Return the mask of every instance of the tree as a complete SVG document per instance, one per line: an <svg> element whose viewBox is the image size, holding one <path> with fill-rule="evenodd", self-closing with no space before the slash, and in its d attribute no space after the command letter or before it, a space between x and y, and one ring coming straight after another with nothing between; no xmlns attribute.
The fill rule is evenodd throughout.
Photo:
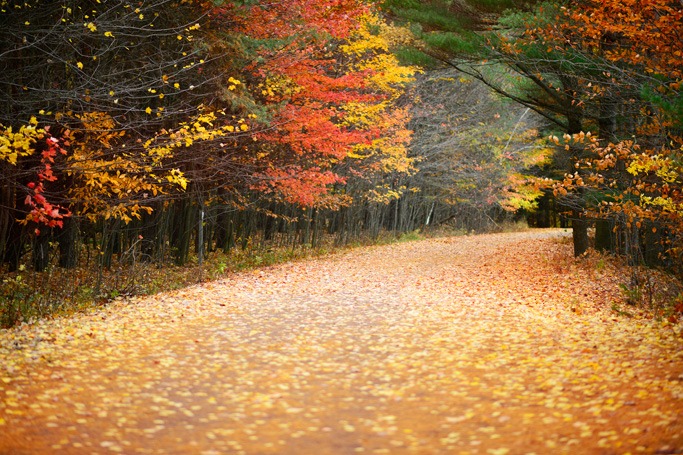
<svg viewBox="0 0 683 455"><path fill-rule="evenodd" d="M587 2L581 10L568 10L566 14L576 33L583 38L580 44L586 51L602 55L613 86L630 95L628 99L613 96L620 91L600 85L594 89L599 93L612 92L610 115L601 119L598 139L567 137L566 141L587 143L589 154L575 165L580 171L568 176L556 191L562 194L569 189L578 189L590 195L594 203L588 206L588 215L601 220L608 220L616 236L616 248L628 254L633 262L660 263L663 255L668 256L667 263L679 273L682 224L680 207L681 182L680 153L682 149L683 113L681 91L681 28L683 9L679 2L663 1L648 2ZM638 113L629 119L618 120L625 106ZM604 128L605 124L613 124L614 128Z"/></svg>
<svg viewBox="0 0 683 455"><path fill-rule="evenodd" d="M557 1L518 3L504 14L484 8L486 2L455 2L448 8L437 2L414 3L392 0L386 3L396 15L418 21L424 25L416 30L423 43L422 49L431 59L453 67L482 81L495 91L537 112L570 136L592 129L607 141L633 134L635 127L627 119L640 117L643 111L649 125L661 121L651 108L641 111L648 103L658 105L669 104L675 112L680 104L675 78L676 50L680 43L680 5L675 1L635 2L569 2ZM588 201L580 191L564 194L561 202L572 215L574 228L575 254L581 254L588 246L586 210ZM558 162L565 172L574 173L576 162L584 158L585 151L579 146L569 146ZM655 57L649 69L643 63L647 56L658 54L659 49L675 56L671 58ZM456 10L470 10L467 21L457 20ZM670 94L665 101L656 99L661 90ZM669 70L663 69L668 60ZM670 82L659 81L662 76Z"/></svg>
<svg viewBox="0 0 683 455"><path fill-rule="evenodd" d="M3 257L15 267L24 251L47 251L51 239L58 239L61 266L73 266L79 250L74 246L79 235L100 250L101 264L108 268L116 251L139 242L138 230L144 233L143 249L147 257L161 258L169 248L179 265L189 260L191 238L197 239L197 252L204 252L205 228L213 229L214 218L204 221L208 212L230 224L225 214L243 211L291 217L301 208L335 209L353 202L349 195L366 193L349 189L348 180L359 186L369 183L379 196L396 174L411 172L405 146L409 138L407 112L398 105L398 93L410 79L414 69L403 67L391 56L383 34L389 30L363 1L303 1L277 5L168 0L57 3L35 0L19 5L2 2L0 38L9 45L0 55L1 100L3 188L0 231ZM245 232L260 227L260 221L242 220ZM227 228L219 227L222 244L230 244ZM40 268L47 266L47 256L42 256Z"/></svg>
<svg viewBox="0 0 683 455"><path fill-rule="evenodd" d="M346 176L340 174L347 166L349 157L360 160L359 150L378 151L381 143L389 144L389 137L394 137L398 148L382 148L400 162L403 151L400 145L408 139L406 133L399 133L403 116L391 116L397 91L409 81L414 70L402 67L390 56L388 46L381 35L373 34L369 29L382 26L379 19L369 13L368 5L354 1L302 1L293 4L257 5L240 8L230 4L221 6L217 10L221 17L237 24L242 34L240 39L254 50L251 61L245 62L249 86L255 88L252 94L255 103L266 107L270 126L257 135L259 141L251 147L258 159L256 175L260 178L251 188L273 196L278 200L303 206L334 206L348 202L345 195L333 192L334 186L346 184Z"/></svg>
<svg viewBox="0 0 683 455"><path fill-rule="evenodd" d="M544 121L529 110L491 94L483 83L464 77L453 69L427 72L416 84L414 95L419 101L413 109L411 125L415 131L411 149L416 158L420 172L411 179L410 185L421 190L415 197L424 197L436 222L452 218L458 227L478 231L496 227L496 223L508 213L520 211L533 212L536 208L536 201L546 183L538 169L548 162L552 152L538 129L544 125Z"/></svg>
<svg viewBox="0 0 683 455"><path fill-rule="evenodd" d="M3 156L7 163L0 178L9 190L3 193L3 246L3 257L15 266L23 250L23 242L33 233L41 233L40 240L49 238L37 225L50 228L77 229L77 223L62 224L65 217L78 220L120 219L126 222L139 217L165 194L184 187L187 183L179 166L172 164L169 153L161 156L159 147L151 149L148 140L167 133L184 135L186 142L201 139L200 131L193 137L182 132L182 123L200 115L201 105L209 106L215 98L217 71L213 65L220 60L203 39L200 22L207 16L201 3L164 0L137 2L48 2L36 0L19 4L2 2L0 39L7 44L0 56L0 119L3 135L11 143L3 145ZM26 147L11 138L18 132L35 132ZM60 247L74 235L60 235ZM19 222L32 222L30 229L23 228Z"/></svg>

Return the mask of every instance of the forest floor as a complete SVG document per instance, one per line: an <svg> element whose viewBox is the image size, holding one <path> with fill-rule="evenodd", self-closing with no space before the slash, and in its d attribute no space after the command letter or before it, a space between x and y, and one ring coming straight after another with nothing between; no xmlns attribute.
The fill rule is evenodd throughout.
<svg viewBox="0 0 683 455"><path fill-rule="evenodd" d="M664 454L683 453L683 340L679 326L651 318L647 311L629 307L629 316L611 307L624 299L618 285L628 280L610 261L573 258L566 232L552 230L492 235L456 237L357 249L327 257L276 266L173 292L121 301L87 314L43 321L0 332L0 453L5 454L352 454Z"/></svg>

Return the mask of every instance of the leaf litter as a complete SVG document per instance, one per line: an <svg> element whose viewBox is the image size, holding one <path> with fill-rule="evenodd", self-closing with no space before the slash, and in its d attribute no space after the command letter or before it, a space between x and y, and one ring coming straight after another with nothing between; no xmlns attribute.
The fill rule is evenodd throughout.
<svg viewBox="0 0 683 455"><path fill-rule="evenodd" d="M609 310L619 299L620 270L608 266L597 269L571 257L570 246L559 229L508 234L447 238L360 249L326 258L287 264L151 297L122 300L91 313L43 321L0 332L0 453L252 454L349 454L353 453L482 454L600 454L675 453L683 451L683 373L681 327L638 314L628 319Z"/></svg>

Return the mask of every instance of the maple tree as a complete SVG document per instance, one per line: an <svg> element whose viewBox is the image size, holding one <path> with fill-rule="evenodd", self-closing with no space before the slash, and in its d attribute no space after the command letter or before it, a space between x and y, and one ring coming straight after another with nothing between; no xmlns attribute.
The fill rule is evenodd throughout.
<svg viewBox="0 0 683 455"><path fill-rule="evenodd" d="M391 118L391 104L396 100L396 92L409 81L413 70L401 67L390 55L387 43L369 29L381 24L377 16L370 16L367 6L357 2L310 2L301 1L293 8L289 5L268 6L256 5L246 8L219 8L217 13L237 23L246 40L255 41L257 62L246 66L257 92L253 96L271 111L272 127L257 136L260 142L254 145L260 160L270 163L259 174L262 180L253 187L257 190L272 193L284 201L305 206L338 204L342 199L330 197L329 189L335 184L343 184L347 180L335 171L355 148L357 159L359 147L380 150L379 141L397 134L390 130L400 127L400 115ZM387 153L400 155L401 151L387 149ZM405 135L396 143L405 142Z"/></svg>

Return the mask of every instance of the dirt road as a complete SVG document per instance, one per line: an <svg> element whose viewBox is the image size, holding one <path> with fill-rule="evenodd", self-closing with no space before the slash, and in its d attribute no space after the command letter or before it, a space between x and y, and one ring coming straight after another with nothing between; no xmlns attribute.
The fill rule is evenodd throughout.
<svg viewBox="0 0 683 455"><path fill-rule="evenodd" d="M679 329L637 315L620 317L609 308L621 299L618 284L626 279L610 266L573 260L565 234L558 230L440 239L359 249L325 258L279 266L180 291L118 303L90 314L40 323L0 333L0 454L358 454L664 454L683 453L683 352Z"/></svg>

